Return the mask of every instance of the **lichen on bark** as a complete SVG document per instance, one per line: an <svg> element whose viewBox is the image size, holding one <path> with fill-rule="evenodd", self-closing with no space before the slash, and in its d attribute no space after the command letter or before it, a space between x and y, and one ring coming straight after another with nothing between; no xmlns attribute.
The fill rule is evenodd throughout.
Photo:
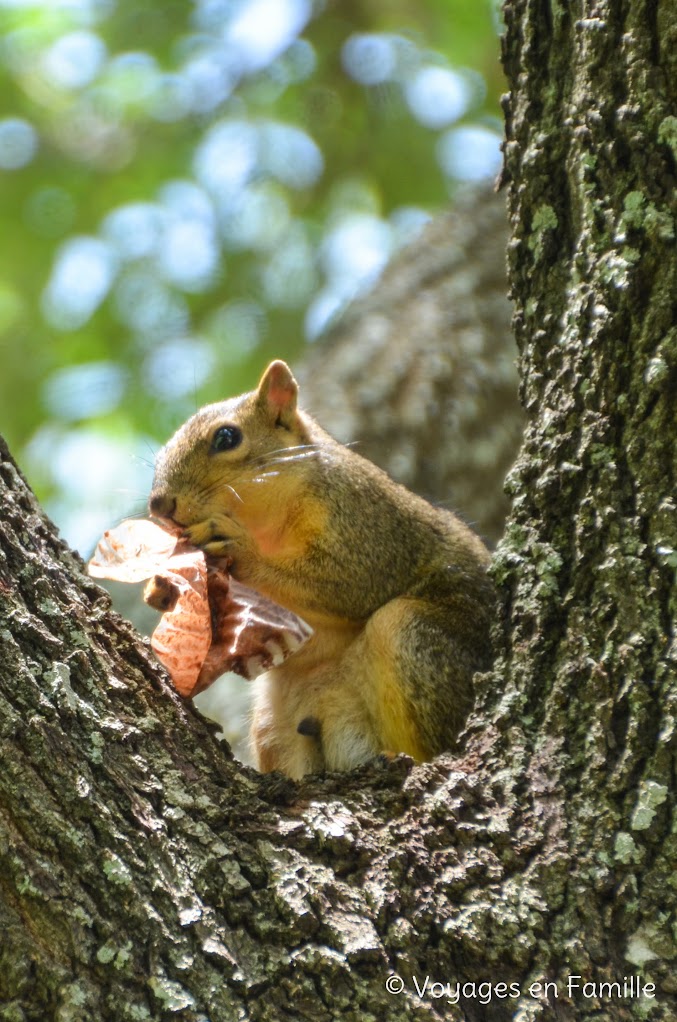
<svg viewBox="0 0 677 1022"><path fill-rule="evenodd" d="M675 626L677 391L674 114L677 84L674 3L539 5L522 0L506 5L505 67L509 80L505 174L513 236L509 256L527 430L521 455L509 481L514 506L493 568L503 596L494 671L478 680L478 701L459 755L416 767L406 760L298 783L240 768L206 724L174 695L148 649L110 607L41 514L4 446L0 447L0 895L0 1020L183 1020L428 1020L645 1019L668 1022L677 1015L675 979ZM631 974L654 994L617 996L611 985Z"/></svg>
<svg viewBox="0 0 677 1022"><path fill-rule="evenodd" d="M509 252L523 399L529 418L523 450L510 481L514 510L495 568L508 593L505 628L510 641L498 667L508 682L518 678L525 744L546 773L549 805L558 797L562 840L548 867L554 876L558 857L570 865L548 889L558 908L558 936L551 966L606 978L639 969L661 991L655 1002L636 1002L629 1011L666 1019L674 1009L675 899L671 874L677 852L674 834L675 606L675 570L669 559L677 544L676 486L677 262L675 251L675 161L664 124L674 106L677 63L674 20L668 27L665 5L607 3L544 6L508 4L504 60L509 79L518 84L507 103L506 171L513 236Z"/></svg>

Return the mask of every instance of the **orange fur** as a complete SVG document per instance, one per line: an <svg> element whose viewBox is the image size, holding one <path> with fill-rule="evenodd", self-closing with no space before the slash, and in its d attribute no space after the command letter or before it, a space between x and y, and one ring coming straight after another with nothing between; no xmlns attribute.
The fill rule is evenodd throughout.
<svg viewBox="0 0 677 1022"><path fill-rule="evenodd" d="M256 682L252 738L261 770L279 769L296 778L319 769L348 769L387 749L425 759L453 743L471 700L473 671L489 666L489 623L493 608L493 591L485 573L489 555L480 540L452 514L432 507L328 435L297 406L297 384L284 362L271 363L256 391L201 410L178 431L158 457L150 512L167 517L210 555L229 558L233 576L305 619L315 631L308 643ZM223 446L215 441L226 432Z"/></svg>

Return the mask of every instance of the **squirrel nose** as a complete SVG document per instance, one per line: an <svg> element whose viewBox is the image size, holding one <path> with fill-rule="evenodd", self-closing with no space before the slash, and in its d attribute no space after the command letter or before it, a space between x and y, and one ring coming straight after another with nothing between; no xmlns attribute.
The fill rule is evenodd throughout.
<svg viewBox="0 0 677 1022"><path fill-rule="evenodd" d="M155 491L150 494L149 501L149 510L152 516L170 520L176 509L176 498L168 493L160 491Z"/></svg>

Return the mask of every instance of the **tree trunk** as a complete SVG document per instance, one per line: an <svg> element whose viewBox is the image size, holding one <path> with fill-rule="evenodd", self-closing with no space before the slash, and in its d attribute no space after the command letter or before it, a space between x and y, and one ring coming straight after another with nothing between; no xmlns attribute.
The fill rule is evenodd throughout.
<svg viewBox="0 0 677 1022"><path fill-rule="evenodd" d="M514 508L494 565L503 596L496 668L478 682L478 701L460 756L415 767L406 759L296 784L239 767L202 720L172 693L146 647L118 617L40 512L4 446L0 448L0 909L1 917L0 1020L106 1020L398 1020L673 1019L677 1016L674 786L677 685L675 631L677 392L675 196L677 52L675 4L538 5L521 0L506 6L505 64L513 92L507 108L506 172L513 237L509 255L528 434L511 483Z"/></svg>
<svg viewBox="0 0 677 1022"><path fill-rule="evenodd" d="M492 679L502 698L485 686L485 716L473 725L474 743L492 743L482 766L495 774L511 763L498 799L518 812L510 832L529 857L526 869L508 881L518 912L521 945L530 976L553 976L561 992L567 976L578 975L596 984L636 974L655 985L655 998L588 997L577 988L570 1009L557 1002L563 1016L677 1018L675 879L677 848L674 802L677 682L675 633L677 545L677 261L675 249L677 130L677 5L673 2L535 4L524 1L506 4L505 67L514 92L506 102L506 174L513 239L509 251L523 403L529 416L520 460L511 475L513 511L494 570L505 596L504 647Z"/></svg>
<svg viewBox="0 0 677 1022"><path fill-rule="evenodd" d="M392 262L368 296L353 302L323 340L312 347L299 372L304 403L328 431L343 442L357 445L356 449L409 488L462 514L489 543L495 544L502 534L509 503L502 483L516 456L525 420L517 397L516 345L510 331L511 310L507 295L506 261L507 221L504 196L486 188L464 191L446 214L438 217Z"/></svg>

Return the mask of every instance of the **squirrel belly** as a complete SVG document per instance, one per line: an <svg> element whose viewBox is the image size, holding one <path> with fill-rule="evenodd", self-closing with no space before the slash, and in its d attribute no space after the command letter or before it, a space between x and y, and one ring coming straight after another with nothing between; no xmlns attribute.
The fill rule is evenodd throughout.
<svg viewBox="0 0 677 1022"><path fill-rule="evenodd" d="M326 434L312 418L297 408L297 384L285 363L272 362L255 391L199 411L172 438L158 457L150 505L151 513L183 529L187 537L209 555L229 558L233 576L308 621L315 633L281 665L270 670L255 683L252 740L260 770L280 769L294 778L323 769L347 770L382 752L404 752L421 761L452 747L472 704L472 675L491 666L490 627L494 612L494 590L486 572L489 555L481 540L452 513L438 509L391 480L384 472Z"/></svg>
<svg viewBox="0 0 677 1022"><path fill-rule="evenodd" d="M352 769L386 750L404 752L419 760L428 758L435 753L422 742L415 715L400 683L389 650L384 657L382 646L386 635L380 630L386 619L376 623L373 618L354 632L344 631L339 635L325 630L314 633L304 646L280 665L267 672L254 683L254 704L251 733L252 745L261 770L279 769L294 778L322 770L342 771ZM298 726L310 721L315 722L312 728Z"/></svg>
<svg viewBox="0 0 677 1022"><path fill-rule="evenodd" d="M432 608L427 600L413 597L396 598L379 609L357 631L342 630L338 635L325 628L315 633L300 650L256 681L251 736L260 770L280 769L295 779L321 770L346 771L384 752L404 752L420 762L452 748L472 705L472 673L490 668L491 657L486 635L489 625L489 615L477 612L477 597L491 597L489 585L481 595L471 588ZM450 633L449 623L469 615L464 640ZM311 733L298 726L308 720L317 722Z"/></svg>

